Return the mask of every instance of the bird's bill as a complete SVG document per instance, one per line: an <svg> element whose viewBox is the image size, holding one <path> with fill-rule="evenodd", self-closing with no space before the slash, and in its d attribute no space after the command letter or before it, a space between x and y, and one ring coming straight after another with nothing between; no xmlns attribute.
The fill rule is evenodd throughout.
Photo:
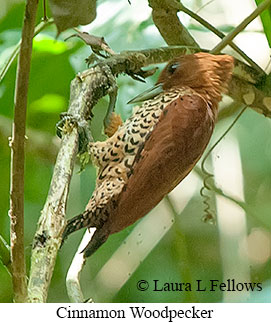
<svg viewBox="0 0 271 323"><path fill-rule="evenodd" d="M129 104L136 103L140 103L147 100L151 99L163 92L163 85L164 84L160 83L149 89L145 91L138 95L128 102L126 103Z"/></svg>

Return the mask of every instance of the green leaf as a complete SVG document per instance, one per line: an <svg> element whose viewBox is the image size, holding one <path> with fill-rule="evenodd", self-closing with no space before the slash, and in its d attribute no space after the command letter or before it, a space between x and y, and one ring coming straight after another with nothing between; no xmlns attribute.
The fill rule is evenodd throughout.
<svg viewBox="0 0 271 323"><path fill-rule="evenodd" d="M154 24L153 23L151 16L149 18L145 20L140 23L139 27L138 27L140 32L145 31L143 30L150 26Z"/></svg>
<svg viewBox="0 0 271 323"><path fill-rule="evenodd" d="M271 47L271 7L269 7L269 8L263 11L260 16L263 26L264 32L266 36L270 49ZM265 0L255 0L257 6Z"/></svg>
<svg viewBox="0 0 271 323"><path fill-rule="evenodd" d="M66 100L63 96L56 94L52 93L50 94L46 94L39 99L34 101L30 104L30 109L32 109L36 112L53 113L60 112L64 110L67 104Z"/></svg>
<svg viewBox="0 0 271 323"><path fill-rule="evenodd" d="M48 35L41 34L36 36L33 42L33 50L36 51L45 52L53 54L60 54L69 49L67 48L72 46L67 43L67 42L56 40L53 38L48 36Z"/></svg>

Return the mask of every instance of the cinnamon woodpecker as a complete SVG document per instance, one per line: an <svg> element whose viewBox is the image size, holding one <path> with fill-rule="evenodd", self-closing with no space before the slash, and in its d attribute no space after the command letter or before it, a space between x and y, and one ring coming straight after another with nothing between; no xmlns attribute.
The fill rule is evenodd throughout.
<svg viewBox="0 0 271 323"><path fill-rule="evenodd" d="M63 236L63 240L71 233L85 227L97 227L91 240L83 251L86 258L94 253L107 239L112 234L120 231L132 224L152 210L157 204L189 174L203 153L211 137L217 116L218 104L229 83L234 65L233 57L226 55L213 55L206 53L199 53L181 56L168 63L161 73L155 86L130 102L144 101L142 105L135 107L132 115L124 124L119 126L113 135L103 142L90 143L90 153L98 171L95 190L83 213L68 220Z"/></svg>

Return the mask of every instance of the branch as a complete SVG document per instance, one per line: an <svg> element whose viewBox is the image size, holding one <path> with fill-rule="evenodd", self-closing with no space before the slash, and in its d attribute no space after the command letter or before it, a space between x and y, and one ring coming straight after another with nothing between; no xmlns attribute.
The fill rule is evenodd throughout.
<svg viewBox="0 0 271 323"><path fill-rule="evenodd" d="M251 81L244 80L241 76L242 72L236 70L236 63L234 73L235 73L229 86L229 94L235 101L240 102L244 104L249 106L259 113L269 117L271 116L271 92L270 88L267 84L267 80L266 76L252 68L259 78L258 81L254 82L255 86L249 83ZM217 54L233 40L235 36L239 34L247 25L257 17L266 9L270 6L271 0L265 0L245 19L230 33L216 46L209 52L213 54Z"/></svg>
<svg viewBox="0 0 271 323"><path fill-rule="evenodd" d="M14 297L14 302L26 302L27 298L27 291L25 267L24 248L24 158L25 130L28 88L30 68L32 48L32 41L34 30L38 1L36 0L28 0L26 4L25 14L22 32L22 39L18 63L15 95L14 118L12 139L10 143L11 151L11 178L10 201L10 209L9 213L11 222L10 229L11 258L12 266L12 274Z"/></svg>
<svg viewBox="0 0 271 323"><path fill-rule="evenodd" d="M271 3L271 0L265 0L247 17L230 33L224 38L223 39L212 51L213 54L217 54L223 50L239 33L245 29L247 25L260 15L263 11L269 7Z"/></svg>
<svg viewBox="0 0 271 323"><path fill-rule="evenodd" d="M251 84L237 77L233 77L229 85L228 94L237 102L248 105L251 108L257 112L267 117L271 118L271 91L267 88L262 90Z"/></svg>
<svg viewBox="0 0 271 323"><path fill-rule="evenodd" d="M226 36L207 21L189 9L185 7L181 2L179 6L180 11L182 11L211 31L216 35L222 39ZM227 44L233 49L246 61L260 74L264 74L264 72L259 65L258 65L249 57L235 44L231 41Z"/></svg>
<svg viewBox="0 0 271 323"><path fill-rule="evenodd" d="M78 131L76 127L70 127L70 130L63 134L61 145L56 162L50 188L47 199L41 214L38 225L38 229L35 235L31 259L31 265L29 282L28 287L29 302L46 302L48 291L56 259L57 252L61 243L61 235L63 231L65 220L65 213L71 177L78 148ZM79 101L79 107L84 111L85 102L82 98L85 94L87 84L75 79L71 85L71 94L70 111L76 110L76 106Z"/></svg>
<svg viewBox="0 0 271 323"><path fill-rule="evenodd" d="M179 3L174 0L149 0L149 5L152 9L152 17L155 24L160 33L168 45L183 45L197 47L199 48L199 45L197 43L180 21L176 13L179 11Z"/></svg>

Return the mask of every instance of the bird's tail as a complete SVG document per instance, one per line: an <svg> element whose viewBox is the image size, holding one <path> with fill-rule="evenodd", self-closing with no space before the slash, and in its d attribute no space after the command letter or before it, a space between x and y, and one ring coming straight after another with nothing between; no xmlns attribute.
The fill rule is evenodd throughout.
<svg viewBox="0 0 271 323"><path fill-rule="evenodd" d="M87 226L89 221L88 220L89 216L89 212L86 211L81 214L78 215L67 221L67 223L63 233L62 239L63 241L72 233L82 228Z"/></svg>
<svg viewBox="0 0 271 323"><path fill-rule="evenodd" d="M109 235L109 232L108 232L102 228L101 229L97 229L91 239L87 245L81 252L85 254L84 255L85 258L90 256L106 241Z"/></svg>
<svg viewBox="0 0 271 323"><path fill-rule="evenodd" d="M63 233L62 240L62 245L68 236L72 233L85 227L94 227L96 226L97 228L94 234L88 244L82 251L83 252L85 257L88 257L94 253L107 239L109 235L109 233L101 228L104 228L101 226L93 225L93 219L95 216L96 212L93 212L89 210L87 210L83 212L83 213L76 216L69 220L68 221Z"/></svg>
<svg viewBox="0 0 271 323"><path fill-rule="evenodd" d="M62 236L62 244L69 235L76 231L86 227L96 227L97 229L101 228L106 221L109 215L109 213L107 209L107 207L99 205L94 205L93 207L89 208L88 208L82 213L68 220ZM95 199L92 199L91 202L95 203Z"/></svg>

